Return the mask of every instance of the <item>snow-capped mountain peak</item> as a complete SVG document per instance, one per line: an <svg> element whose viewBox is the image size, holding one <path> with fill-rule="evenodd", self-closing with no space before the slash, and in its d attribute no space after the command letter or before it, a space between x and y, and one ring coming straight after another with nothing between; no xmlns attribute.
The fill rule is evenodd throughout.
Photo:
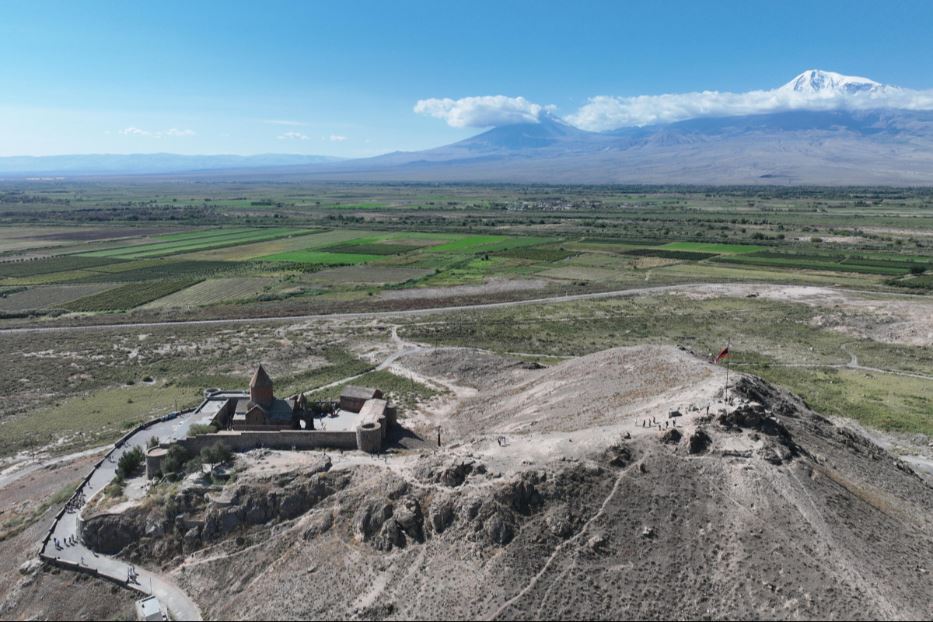
<svg viewBox="0 0 933 622"><path fill-rule="evenodd" d="M834 72L811 69L800 74L783 86L781 90L790 91L804 95L831 96L843 94L872 93L886 90L890 87L864 77L848 76Z"/></svg>

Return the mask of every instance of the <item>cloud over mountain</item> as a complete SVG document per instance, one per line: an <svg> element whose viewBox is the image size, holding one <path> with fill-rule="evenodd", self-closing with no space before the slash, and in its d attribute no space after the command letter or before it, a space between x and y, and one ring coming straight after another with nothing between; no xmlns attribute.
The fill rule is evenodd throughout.
<svg viewBox="0 0 933 622"><path fill-rule="evenodd" d="M470 127L481 128L526 123L536 123L553 108L531 102L522 97L497 96L488 96L468 97L455 100L448 98L433 98L419 100L414 108L414 112L445 120L452 127Z"/></svg>
<svg viewBox="0 0 933 622"><path fill-rule="evenodd" d="M913 90L879 83L869 79L820 70L812 69L800 74L784 85L773 89L733 92L710 91L622 97L605 95L594 96L575 112L565 117L565 121L583 130L602 132L623 128L669 123L704 117L727 117L802 110L824 111L833 110L859 111L885 108L907 110L933 110L933 90ZM531 102L522 97L499 96L468 97L459 99L436 98L418 100L414 112L445 120L450 126L484 128L540 122L544 115L551 115L556 108Z"/></svg>
<svg viewBox="0 0 933 622"><path fill-rule="evenodd" d="M845 76L837 73L818 70L807 70L779 88L738 93L711 91L626 97L604 96L593 97L575 113L567 117L567 121L583 129L594 131L606 131L627 127L667 123L702 117L723 117L761 114L797 110L867 110L885 108L912 110L933 110L933 90L919 91L881 84L865 78Z"/></svg>

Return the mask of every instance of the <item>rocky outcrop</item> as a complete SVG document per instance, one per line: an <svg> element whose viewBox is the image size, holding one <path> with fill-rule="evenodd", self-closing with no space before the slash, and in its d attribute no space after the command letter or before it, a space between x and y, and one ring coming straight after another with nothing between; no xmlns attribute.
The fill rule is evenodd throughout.
<svg viewBox="0 0 933 622"><path fill-rule="evenodd" d="M421 466L417 472L418 479L441 484L452 488L460 486L472 475L482 475L486 473L486 467L482 464L472 460L464 460L441 464L429 463Z"/></svg>
<svg viewBox="0 0 933 622"><path fill-rule="evenodd" d="M299 473L280 482L255 482L241 485L235 484L222 495L215 497L210 494L210 489L198 486L188 487L162 502L154 499L118 514L103 514L89 518L84 522L83 539L88 548L101 553L114 555L120 553L133 558L166 558L182 552L190 552L249 527L297 518L348 485L351 475L347 472L330 472L330 462L325 460L303 473Z"/></svg>
<svg viewBox="0 0 933 622"><path fill-rule="evenodd" d="M145 521L140 521L140 516L136 512L130 511L122 514L107 514L96 516L85 521L82 531L83 541L88 548L99 553L110 555L115 555L128 546L138 541L145 535Z"/></svg>

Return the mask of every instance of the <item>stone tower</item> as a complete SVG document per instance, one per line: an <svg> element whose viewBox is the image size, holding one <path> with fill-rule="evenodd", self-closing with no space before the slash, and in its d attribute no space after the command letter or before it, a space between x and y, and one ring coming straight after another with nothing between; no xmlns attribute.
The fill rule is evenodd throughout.
<svg viewBox="0 0 933 622"><path fill-rule="evenodd" d="M273 382L260 363L250 382L250 397L251 401L260 406L267 408L271 406L273 402Z"/></svg>

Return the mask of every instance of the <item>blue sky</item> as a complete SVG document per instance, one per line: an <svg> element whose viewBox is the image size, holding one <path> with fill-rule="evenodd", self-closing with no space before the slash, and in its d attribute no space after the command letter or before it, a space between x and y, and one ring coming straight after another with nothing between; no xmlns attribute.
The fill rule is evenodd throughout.
<svg viewBox="0 0 933 622"><path fill-rule="evenodd" d="M198 153L300 153L357 156L438 146L478 132L476 127L455 127L413 109L420 99L506 95L553 107L557 115L570 116L594 96L630 96L710 90L738 92L778 87L805 69L817 67L915 89L933 88L933 3L929 2L514 2L274 2L138 2L3 0L0 6L0 155L157 152Z"/></svg>

